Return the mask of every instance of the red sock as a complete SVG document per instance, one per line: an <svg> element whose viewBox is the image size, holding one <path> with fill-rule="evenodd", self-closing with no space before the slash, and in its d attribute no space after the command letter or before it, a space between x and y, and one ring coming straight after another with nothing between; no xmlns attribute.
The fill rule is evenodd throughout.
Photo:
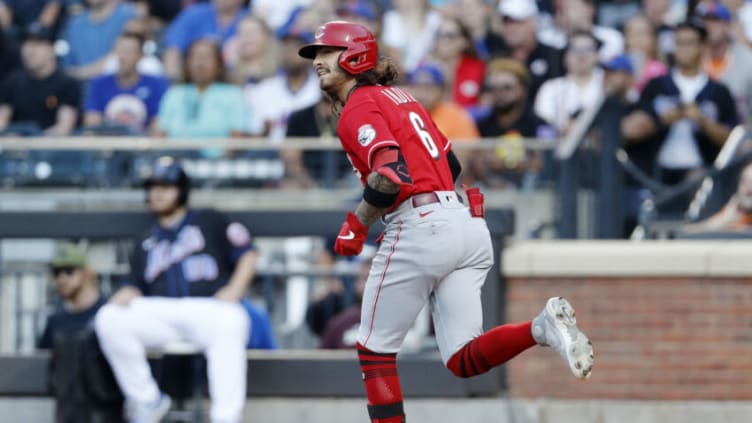
<svg viewBox="0 0 752 423"><path fill-rule="evenodd" d="M396 354L377 353L369 350L357 343L358 356L363 375L368 401L368 412L373 423L404 423L403 399L396 364Z"/></svg>
<svg viewBox="0 0 752 423"><path fill-rule="evenodd" d="M475 376L483 373L510 360L523 351L537 344L532 336L531 329L532 321L520 324L509 324L498 326L490 330L469 342L453 355L447 363L447 368L458 377L466 378Z"/></svg>

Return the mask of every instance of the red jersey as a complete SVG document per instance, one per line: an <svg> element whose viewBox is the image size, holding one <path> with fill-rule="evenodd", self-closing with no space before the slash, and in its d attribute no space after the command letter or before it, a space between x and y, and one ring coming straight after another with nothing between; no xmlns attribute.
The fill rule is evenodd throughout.
<svg viewBox="0 0 752 423"><path fill-rule="evenodd" d="M343 109L338 123L338 134L345 151L364 184L368 175L372 172L372 158L377 150L387 147L399 147L407 165L413 184L408 186L403 185L394 207L411 196L419 193L438 191L454 191L454 183L446 156L451 147L450 143L438 129L427 111L412 95L397 87L389 86L361 86L353 91Z"/></svg>

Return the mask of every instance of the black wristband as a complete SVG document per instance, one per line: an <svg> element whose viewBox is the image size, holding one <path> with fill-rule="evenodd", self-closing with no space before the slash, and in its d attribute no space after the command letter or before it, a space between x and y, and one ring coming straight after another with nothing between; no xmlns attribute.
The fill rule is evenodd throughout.
<svg viewBox="0 0 752 423"><path fill-rule="evenodd" d="M375 189L366 184L364 189L363 196L364 201L373 206L377 208L387 208L393 205L398 198L399 192L391 194L382 192Z"/></svg>

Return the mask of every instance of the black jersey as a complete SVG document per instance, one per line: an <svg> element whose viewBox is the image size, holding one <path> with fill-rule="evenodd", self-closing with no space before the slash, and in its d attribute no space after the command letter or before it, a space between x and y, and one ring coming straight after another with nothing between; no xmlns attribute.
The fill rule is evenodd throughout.
<svg viewBox="0 0 752 423"><path fill-rule="evenodd" d="M150 232L135 245L131 258L131 274L126 284L135 286L147 296L182 297L193 297L212 296L223 286L227 284L234 270L237 259L245 253L254 248L251 234L245 226L237 222L229 222L223 214L213 210L189 210L180 224L173 228L164 228L156 224Z"/></svg>

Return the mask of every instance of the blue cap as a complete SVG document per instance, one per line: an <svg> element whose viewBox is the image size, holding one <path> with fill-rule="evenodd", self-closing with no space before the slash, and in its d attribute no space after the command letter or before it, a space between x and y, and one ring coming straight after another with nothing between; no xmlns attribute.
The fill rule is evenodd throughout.
<svg viewBox="0 0 752 423"><path fill-rule="evenodd" d="M732 17L729 9L722 3L718 1L703 1L697 5L695 12L696 16L706 19L717 19L726 22L730 22Z"/></svg>
<svg viewBox="0 0 752 423"><path fill-rule="evenodd" d="M348 1L337 7L336 12L339 17L346 17L350 16L363 18L370 21L376 21L378 17L376 9L366 1L362 0L351 0L353 1Z"/></svg>
<svg viewBox="0 0 752 423"><path fill-rule="evenodd" d="M435 65L429 64L424 64L419 66L414 70L407 74L407 83L413 85L439 85L443 86L445 83L445 79L440 68Z"/></svg>
<svg viewBox="0 0 752 423"><path fill-rule="evenodd" d="M297 23L298 19L305 10L305 7L298 7L292 11L286 22L277 29L275 34L279 40L290 39L296 39L308 44L314 42L314 33L306 28L301 27L300 23Z"/></svg>
<svg viewBox="0 0 752 423"><path fill-rule="evenodd" d="M630 74L634 74L634 69L630 59L627 55L622 54L615 56L606 62L602 64L602 67L607 70L614 71L621 71L626 72Z"/></svg>

